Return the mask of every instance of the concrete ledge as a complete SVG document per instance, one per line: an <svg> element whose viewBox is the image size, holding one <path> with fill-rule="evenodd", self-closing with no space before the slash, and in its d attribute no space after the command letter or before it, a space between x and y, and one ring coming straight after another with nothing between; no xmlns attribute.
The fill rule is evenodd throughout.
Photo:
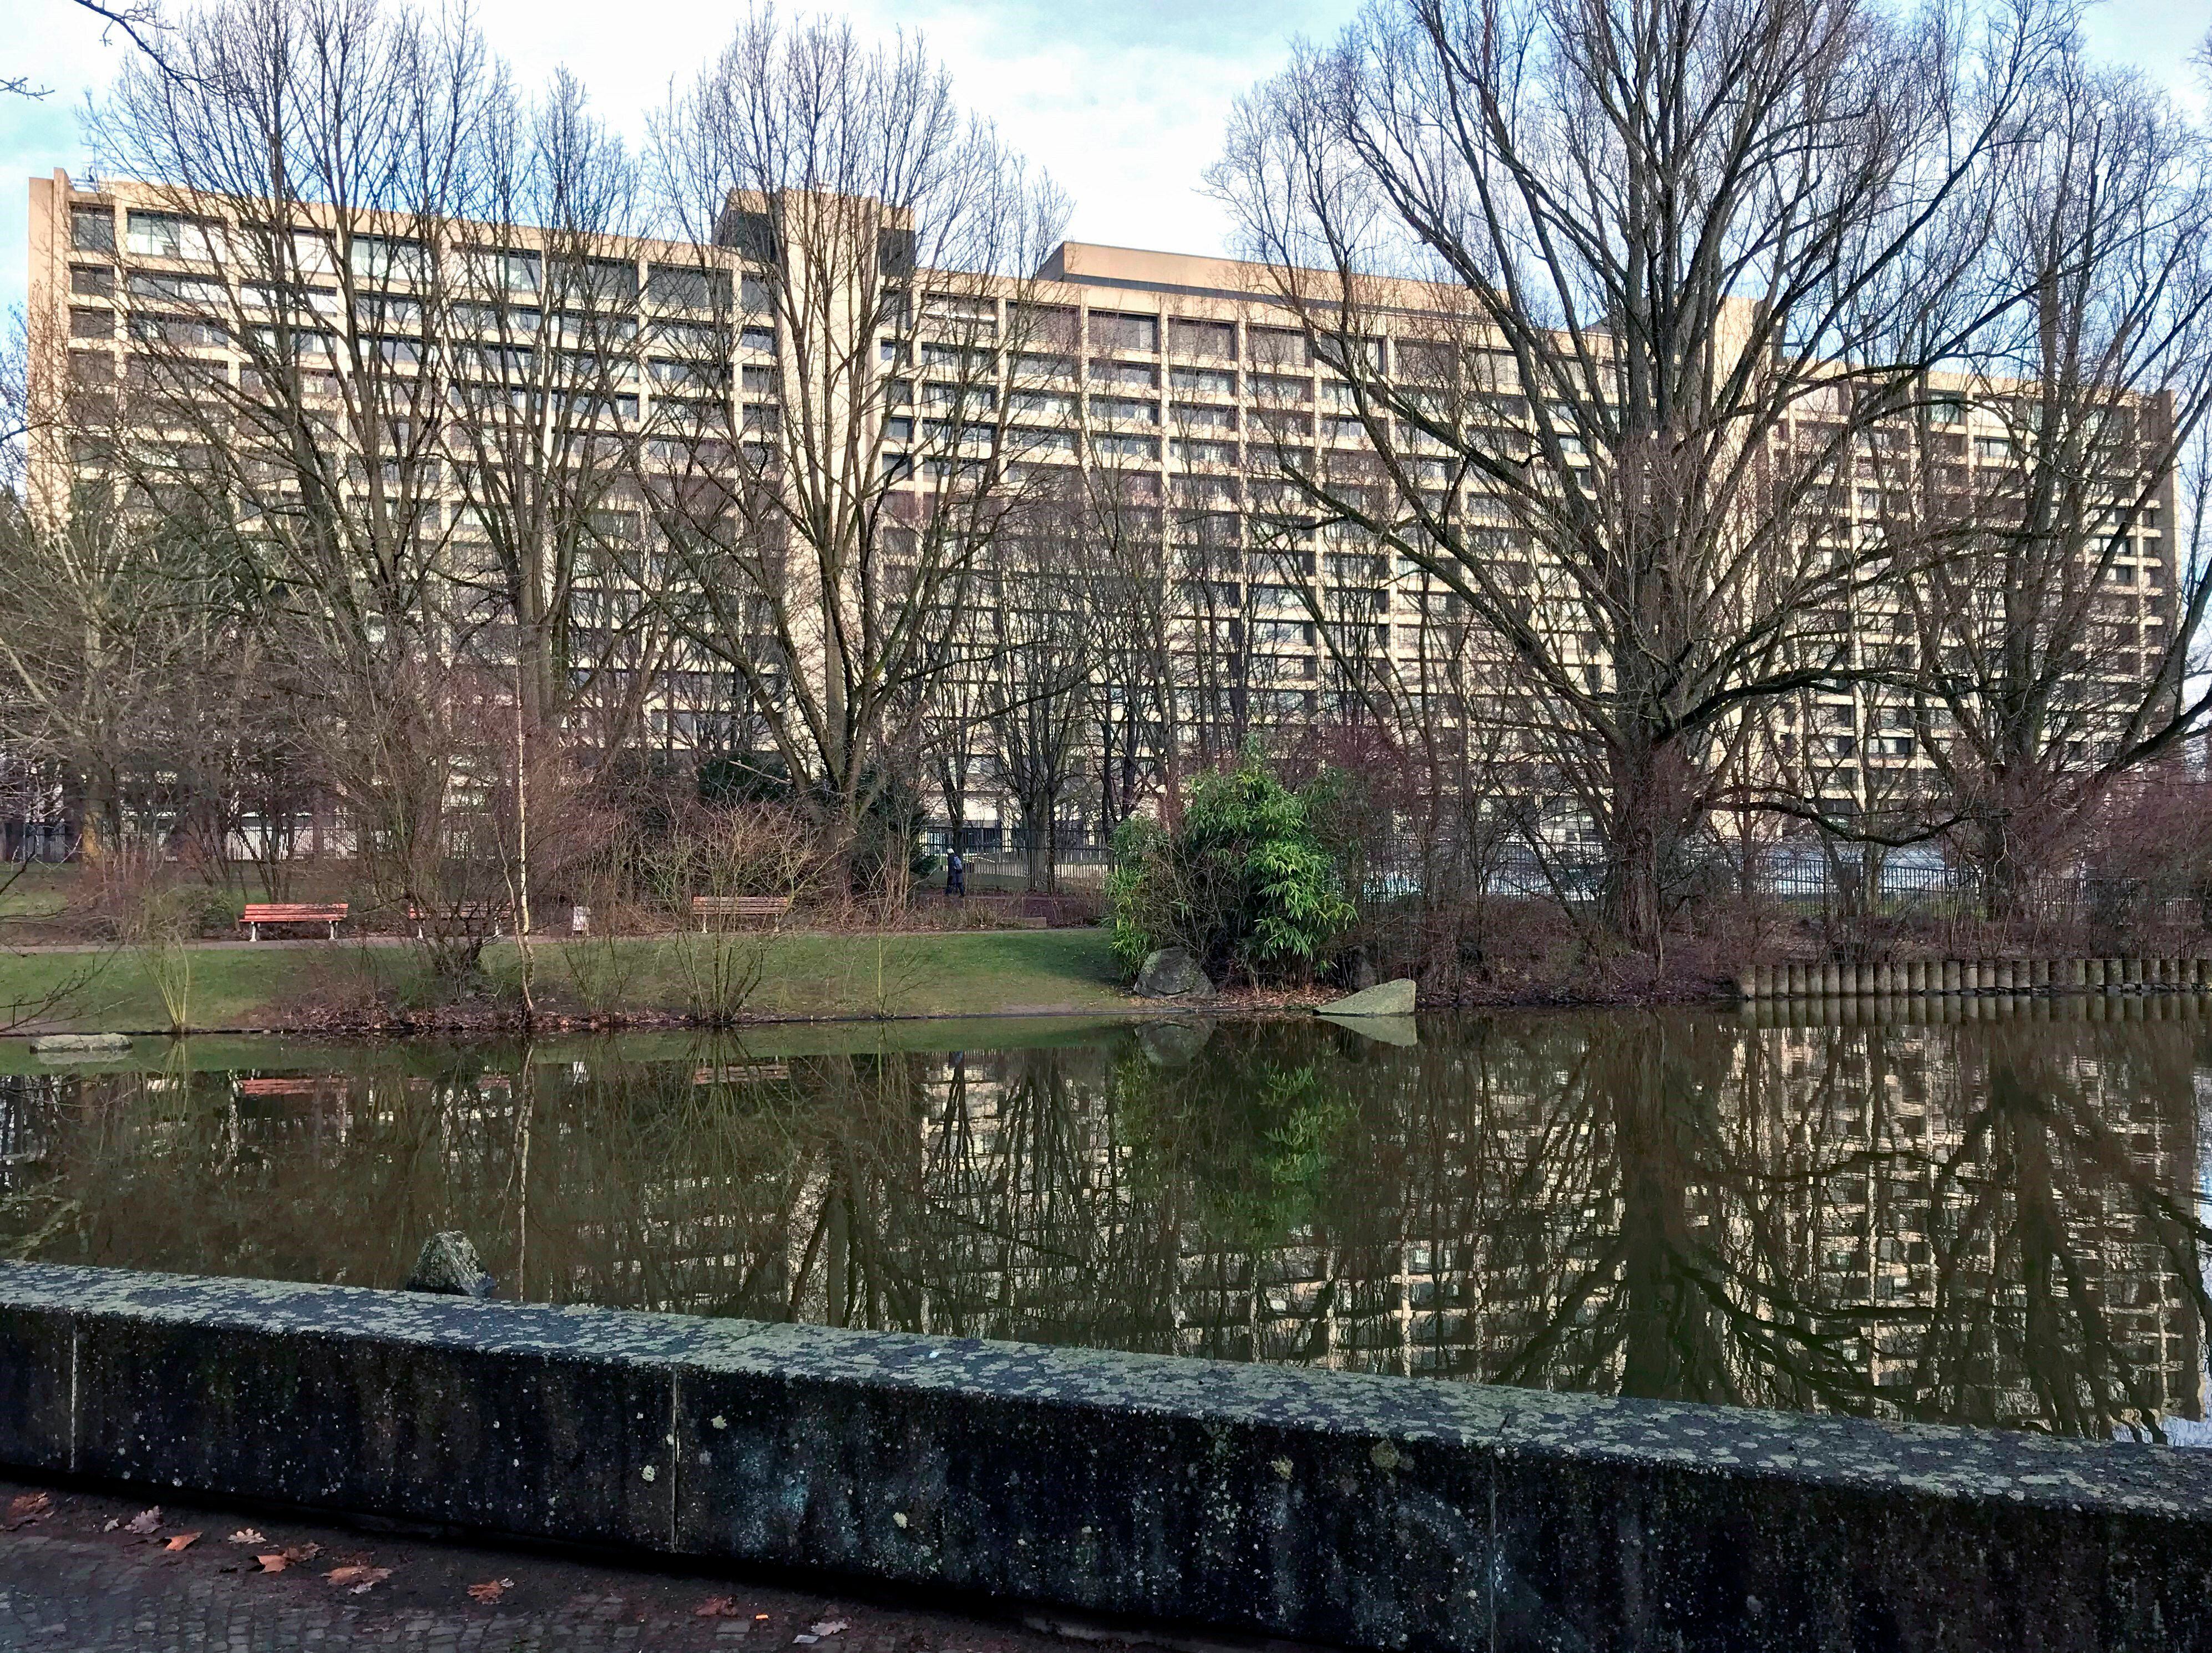
<svg viewBox="0 0 2212 1653"><path fill-rule="evenodd" d="M1168 1358L323 1287L21 1264L0 1267L0 1462L166 1488L832 1572L1370 1647L1420 1649L2145 1649L2212 1646L2212 1461L2184 1451Z"/></svg>

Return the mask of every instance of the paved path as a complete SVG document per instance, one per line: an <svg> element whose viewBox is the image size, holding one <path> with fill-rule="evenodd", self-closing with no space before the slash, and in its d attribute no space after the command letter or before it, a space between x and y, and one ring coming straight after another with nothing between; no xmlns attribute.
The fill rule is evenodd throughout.
<svg viewBox="0 0 2212 1653"><path fill-rule="evenodd" d="M738 1648L748 1653L1070 1653L1070 1641L1012 1623L757 1584L740 1577L656 1571L268 1517L196 1504L164 1504L150 1532L131 1530L144 1504L7 1479L0 1482L0 1649L276 1653L293 1649L409 1648L449 1653L543 1650L544 1653L680 1653ZM272 1574L255 1558L289 1552L301 1558ZM179 1551L167 1546L188 1532L200 1535ZM251 1532L257 1541L231 1542L230 1534Z"/></svg>

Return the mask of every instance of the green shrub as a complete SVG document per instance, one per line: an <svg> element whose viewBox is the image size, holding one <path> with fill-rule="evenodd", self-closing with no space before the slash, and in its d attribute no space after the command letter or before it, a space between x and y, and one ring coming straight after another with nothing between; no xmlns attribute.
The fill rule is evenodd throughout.
<svg viewBox="0 0 2212 1653"><path fill-rule="evenodd" d="M1156 823L1134 817L1117 830L1109 894L1115 956L1133 973L1148 952L1164 946L1186 946L1216 980L1282 981L1307 977L1356 915L1344 892L1339 866L1318 836L1308 796L1281 786L1256 754L1248 753L1235 769L1204 777L1191 788L1180 827L1171 833Z"/></svg>

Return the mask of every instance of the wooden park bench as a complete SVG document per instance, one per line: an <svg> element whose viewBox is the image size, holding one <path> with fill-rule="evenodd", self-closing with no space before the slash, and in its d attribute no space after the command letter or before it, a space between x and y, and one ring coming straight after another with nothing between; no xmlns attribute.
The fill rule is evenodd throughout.
<svg viewBox="0 0 2212 1653"><path fill-rule="evenodd" d="M346 902L331 903L249 903L244 906L239 924L249 930L249 939L258 942L262 926L302 924L323 924L328 927L329 939L335 940L336 924L345 920L349 908Z"/></svg>
<svg viewBox="0 0 2212 1653"><path fill-rule="evenodd" d="M503 936L505 904L487 901L463 902L446 909L425 908L411 902L407 907L407 917L414 924L416 939L423 939L425 921L454 922L479 926L489 920L494 937Z"/></svg>
<svg viewBox="0 0 2212 1653"><path fill-rule="evenodd" d="M769 920L772 927L779 927L781 917L791 909L791 897L695 896L690 902L693 913L699 920L702 933L707 928L707 921L711 917Z"/></svg>

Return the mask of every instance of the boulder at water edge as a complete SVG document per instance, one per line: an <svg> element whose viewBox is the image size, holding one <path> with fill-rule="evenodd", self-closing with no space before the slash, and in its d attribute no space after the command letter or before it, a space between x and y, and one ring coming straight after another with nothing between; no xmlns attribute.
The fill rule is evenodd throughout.
<svg viewBox="0 0 2212 1653"><path fill-rule="evenodd" d="M464 1232L448 1231L434 1233L427 1240L403 1289L483 1298L491 1296L495 1281L483 1267L472 1244Z"/></svg>
<svg viewBox="0 0 2212 1653"><path fill-rule="evenodd" d="M1154 951L1146 957L1138 974L1133 991L1139 996L1154 999L1210 1000L1215 995L1216 988L1187 949L1174 947Z"/></svg>
<svg viewBox="0 0 2212 1653"><path fill-rule="evenodd" d="M1410 1015L1415 1010L1416 982L1411 978L1397 978L1317 1006L1318 1013L1332 1017L1368 1017Z"/></svg>
<svg viewBox="0 0 2212 1653"><path fill-rule="evenodd" d="M30 1040L30 1050L41 1056L112 1054L127 1052L132 1048L132 1041L128 1036L112 1033L47 1035Z"/></svg>

